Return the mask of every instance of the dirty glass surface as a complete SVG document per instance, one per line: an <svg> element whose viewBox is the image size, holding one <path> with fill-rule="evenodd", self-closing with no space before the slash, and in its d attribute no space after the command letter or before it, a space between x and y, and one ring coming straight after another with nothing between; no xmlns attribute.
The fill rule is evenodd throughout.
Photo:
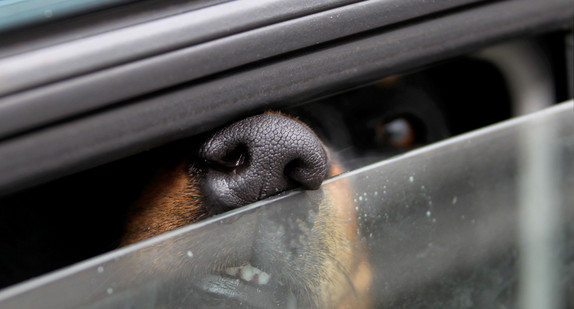
<svg viewBox="0 0 574 309"><path fill-rule="evenodd" d="M329 307L341 304L348 307L405 308L572 308L574 291L574 152L574 101L544 111L456 137L337 177L326 182L320 190L291 192L111 253L0 292L0 308L158 308L205 307L214 308Z"/></svg>

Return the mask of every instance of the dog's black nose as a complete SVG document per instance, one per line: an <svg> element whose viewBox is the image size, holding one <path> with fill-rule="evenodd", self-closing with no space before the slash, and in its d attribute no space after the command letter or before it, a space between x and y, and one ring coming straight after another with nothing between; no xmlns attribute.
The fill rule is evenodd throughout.
<svg viewBox="0 0 574 309"><path fill-rule="evenodd" d="M297 121L277 114L262 114L245 119L228 126L212 135L201 147L199 154L207 163L208 167L202 186L207 199L219 206L230 208L242 206L296 187L300 185L308 189L317 189L327 175L327 157L324 147L318 138L309 128Z"/></svg>

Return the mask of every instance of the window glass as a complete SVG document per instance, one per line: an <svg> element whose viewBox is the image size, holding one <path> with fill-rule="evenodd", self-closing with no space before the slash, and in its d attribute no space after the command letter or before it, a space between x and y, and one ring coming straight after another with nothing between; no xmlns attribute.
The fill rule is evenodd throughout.
<svg viewBox="0 0 574 309"><path fill-rule="evenodd" d="M337 305L407 308L512 308L520 304L527 308L557 308L572 307L570 294L574 287L572 258L574 254L574 196L571 189L574 185L574 125L572 121L573 101L529 116L509 121L437 143L331 179L316 191L296 191L231 212L85 262L35 281L0 292L2 308L125 308L185 307L252 308L294 308L333 307Z"/></svg>

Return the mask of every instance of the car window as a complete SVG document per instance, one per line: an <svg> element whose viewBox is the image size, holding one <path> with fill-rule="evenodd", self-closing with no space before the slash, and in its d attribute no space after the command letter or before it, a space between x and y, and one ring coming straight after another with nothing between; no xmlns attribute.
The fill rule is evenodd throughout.
<svg viewBox="0 0 574 309"><path fill-rule="evenodd" d="M408 308L422 304L428 308L512 307L526 303L535 303L546 308L572 305L566 291L572 287L574 275L569 258L574 254L571 222L573 197L568 192L574 181L574 168L572 164L574 127L571 120L573 101L545 111L505 122L441 142L328 180L319 191L297 191L249 206L82 263L63 271L0 293L3 308L42 308L47 306L62 308L115 308L130 306L142 308L198 306L202 307L245 308L276 306L294 308L309 305L308 297L290 281L322 275L306 273L306 259L316 251L303 249L319 245L309 236L321 229L320 213L332 207L343 207L330 223L347 231L345 245L357 263L357 269L337 269L348 272L346 284L353 284L358 297L354 305L364 302L381 307ZM345 250L340 249L326 259L341 260L345 258ZM361 295L362 283L371 286ZM62 297L61 290L74 290ZM539 179L545 179L546 185L540 186ZM534 140L538 147L530 147Z"/></svg>

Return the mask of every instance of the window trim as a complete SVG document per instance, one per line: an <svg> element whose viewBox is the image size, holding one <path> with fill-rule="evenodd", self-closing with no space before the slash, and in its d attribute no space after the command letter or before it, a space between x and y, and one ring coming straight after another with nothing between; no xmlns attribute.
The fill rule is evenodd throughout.
<svg viewBox="0 0 574 309"><path fill-rule="evenodd" d="M400 72L459 55L511 38L565 28L574 14L569 0L526 1L501 1L467 7L391 25L288 54L228 71L124 102L113 108L105 108L0 141L0 157L10 159L0 160L0 195L5 194L102 164L205 131L237 117L263 109L278 108L298 103L362 84L383 76ZM70 92L77 88L63 84ZM147 76L153 76L153 69L149 69ZM103 87L99 91L116 91ZM12 105L0 102L3 108ZM61 104L76 104L77 100ZM352 9L354 5L348 5L344 9ZM138 75L147 72L145 67ZM289 28L278 27L277 31ZM0 115L6 115L1 108Z"/></svg>

